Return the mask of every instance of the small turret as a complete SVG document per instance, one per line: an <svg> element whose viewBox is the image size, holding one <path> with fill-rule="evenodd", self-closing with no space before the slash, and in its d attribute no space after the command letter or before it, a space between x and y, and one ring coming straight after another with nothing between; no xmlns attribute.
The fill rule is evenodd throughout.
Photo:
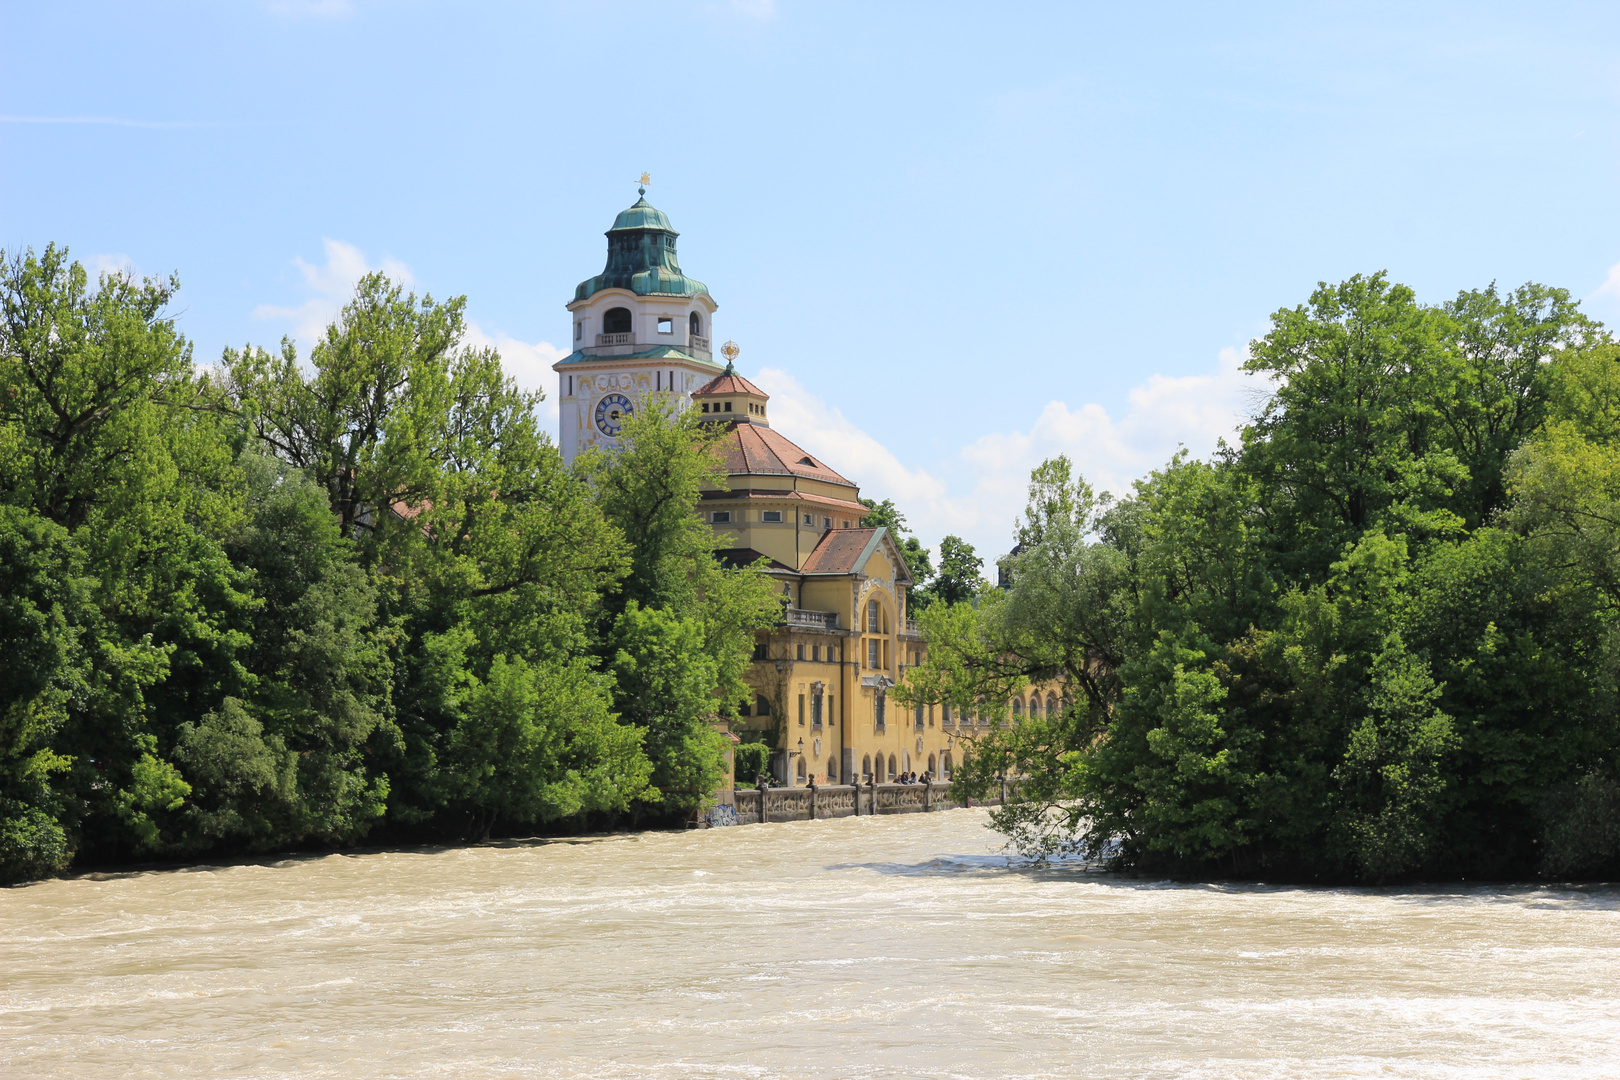
<svg viewBox="0 0 1620 1080"><path fill-rule="evenodd" d="M721 374L693 392L691 396L694 407L700 412L700 420L757 424L769 428L766 406L769 396L741 375L737 374L733 362L729 362Z"/></svg>

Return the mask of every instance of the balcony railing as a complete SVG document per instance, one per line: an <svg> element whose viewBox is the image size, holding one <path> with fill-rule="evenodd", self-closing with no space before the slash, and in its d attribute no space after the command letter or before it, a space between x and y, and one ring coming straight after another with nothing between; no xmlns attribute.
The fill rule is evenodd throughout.
<svg viewBox="0 0 1620 1080"><path fill-rule="evenodd" d="M696 349L704 351L711 351L711 345L710 338L693 334L689 336L689 342L690 346Z"/></svg>
<svg viewBox="0 0 1620 1080"><path fill-rule="evenodd" d="M804 610L790 607L785 610L785 623L790 626L802 626L833 630L838 629L838 614L834 612L827 612Z"/></svg>
<svg viewBox="0 0 1620 1080"><path fill-rule="evenodd" d="M632 345L636 343L635 335L632 331L628 333L600 333L596 335L596 343L597 347L606 346Z"/></svg>
<svg viewBox="0 0 1620 1080"><path fill-rule="evenodd" d="M917 620L909 618L906 621L906 627L907 633L914 635L918 633L918 625Z"/></svg>

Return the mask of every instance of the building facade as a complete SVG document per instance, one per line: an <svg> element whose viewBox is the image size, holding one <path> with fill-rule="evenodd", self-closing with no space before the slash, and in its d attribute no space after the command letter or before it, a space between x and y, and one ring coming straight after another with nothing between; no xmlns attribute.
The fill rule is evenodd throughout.
<svg viewBox="0 0 1620 1080"><path fill-rule="evenodd" d="M615 219L604 273L580 283L572 303L574 352L558 363L562 453L570 461L589 446L614 446L621 421L656 394L684 409L697 409L703 422L723 426L729 488L705 492L700 509L709 525L732 542L724 557L740 565L763 559L784 601L782 624L759 635L748 681L755 693L733 725L770 733L775 744L772 771L783 784L885 782L909 772L950 775L964 719L941 707L902 709L888 694L926 656L926 644L906 612L911 577L893 536L885 528L862 528L858 485L771 427L768 396L733 368L714 361L712 319L717 307L704 284L685 276L676 262L675 232L665 215L648 204L643 197Z"/></svg>

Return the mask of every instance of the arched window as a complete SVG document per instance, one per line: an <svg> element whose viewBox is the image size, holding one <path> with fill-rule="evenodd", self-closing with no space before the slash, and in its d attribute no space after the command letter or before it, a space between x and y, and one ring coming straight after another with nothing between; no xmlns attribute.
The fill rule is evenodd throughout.
<svg viewBox="0 0 1620 1080"><path fill-rule="evenodd" d="M1046 700L1046 711L1049 719L1055 718L1057 714L1057 699L1055 694L1048 694Z"/></svg>
<svg viewBox="0 0 1620 1080"><path fill-rule="evenodd" d="M806 780L807 771L805 758L801 755L798 760L797 771L797 777L798 781L802 782Z"/></svg>
<svg viewBox="0 0 1620 1080"><path fill-rule="evenodd" d="M836 760L830 756L827 762L826 778L828 783L835 783L837 780L838 772Z"/></svg>
<svg viewBox="0 0 1620 1080"><path fill-rule="evenodd" d="M895 756L891 754L888 759L888 773L891 780L898 772L898 763Z"/></svg>
<svg viewBox="0 0 1620 1080"><path fill-rule="evenodd" d="M929 754L927 765L927 770L931 776L938 777L935 754Z"/></svg>
<svg viewBox="0 0 1620 1080"><path fill-rule="evenodd" d="M873 775L874 780L879 783L886 782L885 763L883 758L880 754L875 761L875 771Z"/></svg>
<svg viewBox="0 0 1620 1080"><path fill-rule="evenodd" d="M946 753L943 758L943 768L942 775L947 779L953 774L953 761L951 753Z"/></svg>
<svg viewBox="0 0 1620 1080"><path fill-rule="evenodd" d="M862 777L870 776L872 772L872 760L870 755L864 755L862 762Z"/></svg>
<svg viewBox="0 0 1620 1080"><path fill-rule="evenodd" d="M1023 719L1023 702L1021 698L1015 698L1012 703L1012 718L1015 724Z"/></svg>
<svg viewBox="0 0 1620 1080"><path fill-rule="evenodd" d="M632 331L632 314L628 308L619 307L607 310L604 317L604 332L609 334L628 333Z"/></svg>
<svg viewBox="0 0 1620 1080"><path fill-rule="evenodd" d="M1040 715L1041 709L1040 699L1038 694L1032 694L1029 703L1029 715L1032 720L1038 719Z"/></svg>
<svg viewBox="0 0 1620 1080"><path fill-rule="evenodd" d="M694 311L689 314L689 333L693 336L700 336L702 332L702 324L701 319L698 313Z"/></svg>

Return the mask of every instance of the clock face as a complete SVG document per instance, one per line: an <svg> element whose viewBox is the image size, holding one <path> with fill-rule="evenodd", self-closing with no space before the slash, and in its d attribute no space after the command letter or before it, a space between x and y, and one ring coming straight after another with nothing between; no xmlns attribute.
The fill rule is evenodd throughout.
<svg viewBox="0 0 1620 1080"><path fill-rule="evenodd" d="M622 394L614 393L603 397L598 403L595 410L595 423L599 430L610 437L618 435L624 418L633 413L633 406L629 399Z"/></svg>

